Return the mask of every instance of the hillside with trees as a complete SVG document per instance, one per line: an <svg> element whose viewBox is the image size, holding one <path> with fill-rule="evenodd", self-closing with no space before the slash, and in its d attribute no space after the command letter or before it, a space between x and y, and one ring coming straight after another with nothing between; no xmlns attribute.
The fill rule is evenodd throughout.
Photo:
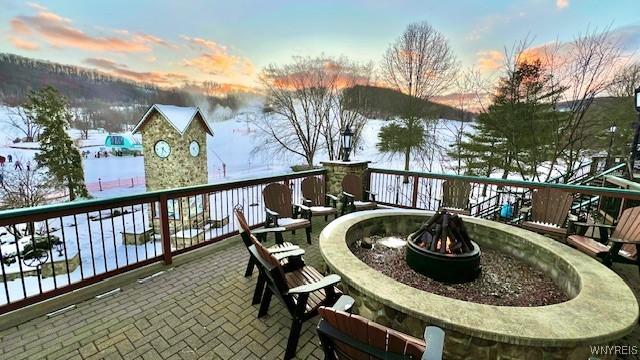
<svg viewBox="0 0 640 360"><path fill-rule="evenodd" d="M158 103L181 105L193 105L194 102L207 103L211 106L218 105L234 108L238 107L238 99L233 96L220 97L208 95L179 88L161 88L151 84L139 83L112 76L103 72L81 67L34 59L11 54L1 53L0 58L0 101L11 106L22 103L30 90L35 90L50 86L56 89L71 101L71 106L77 106L86 102L95 101L116 105L147 104Z"/></svg>
<svg viewBox="0 0 640 360"><path fill-rule="evenodd" d="M371 118L390 119L402 116L405 111L403 104L407 104L409 96L403 93L393 89L374 86L362 86L358 85L347 90L345 94L347 99L366 98L366 106L360 109L367 118ZM438 118L468 121L474 118L476 114L450 106L426 100L417 99L417 111L422 117L431 118ZM357 103L354 99L352 103Z"/></svg>

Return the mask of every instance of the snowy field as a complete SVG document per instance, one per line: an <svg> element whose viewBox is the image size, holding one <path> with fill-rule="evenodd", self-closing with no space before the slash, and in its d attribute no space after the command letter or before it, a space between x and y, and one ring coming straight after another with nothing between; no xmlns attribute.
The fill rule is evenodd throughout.
<svg viewBox="0 0 640 360"><path fill-rule="evenodd" d="M64 271L42 278L35 276L19 277L6 283L6 289L0 289L0 304L7 303L7 295L13 301L39 293L41 287L44 291L63 286L133 263L163 254L160 241L153 241L143 245L123 245L122 232L139 232L149 228L148 205L129 207L127 214L110 218L111 210L54 219L37 225L46 233L47 225L49 233L65 240L61 257L54 248L49 255L49 262L42 266L51 268L51 259L67 267L65 262L77 256L80 266L74 271L68 272ZM237 115L222 121L214 121L215 116L208 116L215 134L208 138L208 166L210 183L253 177L267 176L288 173L291 166L303 163L303 159L293 157L279 158L257 157L251 153L256 141L256 129L246 122L247 115L260 110L258 106L240 110ZM87 150L91 153L83 162L86 183L92 185L100 181L104 184L120 180L126 185L128 179L144 177L144 157L118 157L96 158L92 155L97 151L102 150L106 134L91 130L88 140L80 142L81 150ZM400 169L403 165L403 159L390 159L378 153L375 147L379 130L385 121L373 119L367 122L361 143L352 158L372 161L371 166ZM5 124L6 117L10 115L10 109L0 107L0 156L11 155L25 166L29 162L34 165L33 158L37 151L38 143L26 143L12 144L11 139L20 135ZM29 243L30 237L19 239L0 228L0 239L4 256L22 252L24 245ZM127 195L146 191L143 184L131 187L125 186L99 191L90 186L93 197L103 198ZM454 135L449 129L458 122L439 121L434 138L438 139L439 146L446 147ZM21 272L36 270L22 262L16 262L2 267L3 274L10 277ZM230 214L233 204L221 200L211 211L211 218L220 218L220 214ZM412 170L425 170L442 171L444 161L437 153L431 169L419 163L412 162ZM212 238L234 230L228 225L218 229L208 228L207 238ZM245 205L259 203L259 194L246 201ZM79 131L71 130L70 135L75 139L80 137ZM317 157L317 162L328 159L321 152ZM6 164L4 171L14 171L12 164ZM222 163L226 164L227 176L223 178ZM261 216L261 210L251 208L255 213Z"/></svg>

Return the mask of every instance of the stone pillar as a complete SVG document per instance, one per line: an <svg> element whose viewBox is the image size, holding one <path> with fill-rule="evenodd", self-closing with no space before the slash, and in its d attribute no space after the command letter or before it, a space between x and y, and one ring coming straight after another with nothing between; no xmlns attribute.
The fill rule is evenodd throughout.
<svg viewBox="0 0 640 360"><path fill-rule="evenodd" d="M368 165L371 161L351 161L347 162L341 161L327 161L321 162L322 166L327 170L326 177L326 190L328 194L340 196L342 192L342 187L341 183L343 178L346 174L354 174L361 177L363 182L363 187L367 187L369 179L368 170Z"/></svg>

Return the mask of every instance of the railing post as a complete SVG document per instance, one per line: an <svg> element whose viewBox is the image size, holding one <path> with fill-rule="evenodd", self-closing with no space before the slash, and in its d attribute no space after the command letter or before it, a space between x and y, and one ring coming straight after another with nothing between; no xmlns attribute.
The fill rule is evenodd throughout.
<svg viewBox="0 0 640 360"><path fill-rule="evenodd" d="M418 176L414 176L413 179L414 179L413 183L412 200L412 208L417 208L418 189L419 183L419 178Z"/></svg>
<svg viewBox="0 0 640 360"><path fill-rule="evenodd" d="M160 212L159 216L161 229L161 236L163 247L163 251L164 261L166 265L170 265L172 263L172 259L170 237L170 232L168 210L168 206L167 204L168 200L167 195L160 195Z"/></svg>

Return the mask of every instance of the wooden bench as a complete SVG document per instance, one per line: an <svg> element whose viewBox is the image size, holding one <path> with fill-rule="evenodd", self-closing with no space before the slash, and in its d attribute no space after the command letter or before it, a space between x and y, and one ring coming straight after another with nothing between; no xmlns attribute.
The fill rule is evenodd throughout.
<svg viewBox="0 0 640 360"><path fill-rule="evenodd" d="M321 319L318 325L317 330L326 359L330 360L341 359L411 359L438 360L442 359L445 333L442 329L432 326L425 328L424 339L419 339L383 326L358 315L347 313L336 308L326 307L320 307L319 312Z"/></svg>
<svg viewBox="0 0 640 360"><path fill-rule="evenodd" d="M299 339L302 323L317 315L319 306L331 306L335 304L341 293L335 286L342 279L337 274L324 276L311 266L305 265L294 270L286 271L279 258L252 237L253 244L249 249L257 264L260 271L260 276L266 283L258 314L259 318L266 315L270 306L272 296L278 298L293 318L284 358L289 359L294 358Z"/></svg>
<svg viewBox="0 0 640 360"><path fill-rule="evenodd" d="M577 234L570 235L567 239L568 244L585 253L593 257L600 258L605 265L610 266L615 262L637 265L640 272L640 258L638 255L640 252L640 206L624 210L616 226L601 224L590 224L578 222L572 223L577 230ZM598 227L600 240L598 240L588 237L584 235L586 231L590 227ZM613 233L610 237L608 232L613 229Z"/></svg>
<svg viewBox="0 0 640 360"><path fill-rule="evenodd" d="M361 177L354 174L346 174L342 180L342 186L343 192L342 194L343 204L341 213L344 214L348 208L354 211L377 209L376 198L375 200L376 194L366 189L364 189L362 179Z"/></svg>

